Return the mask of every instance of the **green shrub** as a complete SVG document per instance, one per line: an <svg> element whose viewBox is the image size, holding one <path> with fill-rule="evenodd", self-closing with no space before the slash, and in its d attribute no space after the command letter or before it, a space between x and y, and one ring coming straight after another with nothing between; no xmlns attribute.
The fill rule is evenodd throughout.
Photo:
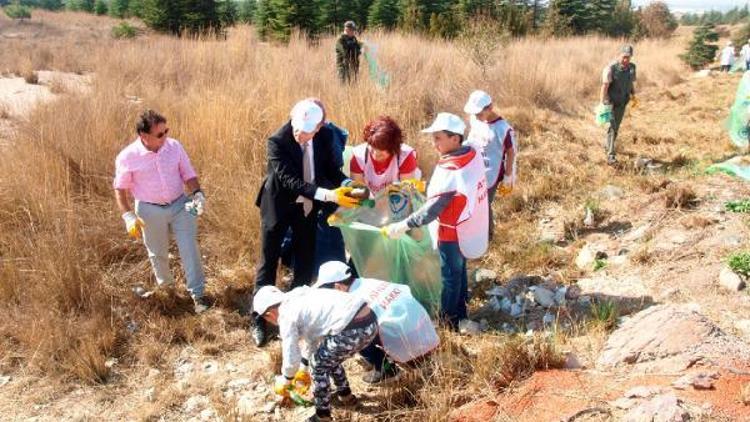
<svg viewBox="0 0 750 422"><path fill-rule="evenodd" d="M730 255L727 261L727 265L736 273L742 275L746 277L750 277L750 252L738 252Z"/></svg>
<svg viewBox="0 0 750 422"><path fill-rule="evenodd" d="M619 310L616 302L609 300L605 301L597 300L591 306L591 316L594 324L601 327L607 331L611 331L616 327L619 316Z"/></svg>
<svg viewBox="0 0 750 422"><path fill-rule="evenodd" d="M17 2L16 2L3 8L3 10L8 17L12 19L22 20L23 19L31 19L31 8L27 6L24 6Z"/></svg>
<svg viewBox="0 0 750 422"><path fill-rule="evenodd" d="M744 200L731 201L725 202L725 210L738 213L750 213L750 199L742 199Z"/></svg>
<svg viewBox="0 0 750 422"><path fill-rule="evenodd" d="M115 26L112 29L112 37L119 39L123 39L134 38L138 33L138 29L124 21Z"/></svg>
<svg viewBox="0 0 750 422"><path fill-rule="evenodd" d="M710 43L718 41L719 37L713 25L704 25L695 29L693 38L690 43L688 49L684 54L680 55L681 59L694 70L699 70L714 60L718 46Z"/></svg>

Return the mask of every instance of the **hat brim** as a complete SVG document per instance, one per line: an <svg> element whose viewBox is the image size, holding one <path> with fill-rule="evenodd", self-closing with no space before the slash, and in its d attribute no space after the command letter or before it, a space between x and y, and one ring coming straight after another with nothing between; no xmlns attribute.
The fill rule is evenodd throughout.
<svg viewBox="0 0 750 422"><path fill-rule="evenodd" d="M307 133L309 133L313 132L318 125L320 123L304 122L299 122L292 120L292 126L295 131L299 131Z"/></svg>
<svg viewBox="0 0 750 422"><path fill-rule="evenodd" d="M465 113L473 115L479 114L483 109L473 104L468 103L464 105L464 109L463 109Z"/></svg>

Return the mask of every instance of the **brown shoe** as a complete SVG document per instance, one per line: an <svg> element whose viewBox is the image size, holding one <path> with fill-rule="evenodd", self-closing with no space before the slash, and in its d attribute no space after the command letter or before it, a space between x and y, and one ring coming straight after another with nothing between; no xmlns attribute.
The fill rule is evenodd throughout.
<svg viewBox="0 0 750 422"><path fill-rule="evenodd" d="M353 394L348 394L350 395L342 396L335 396L337 397L338 405L342 407L348 408L352 408L358 406L359 402L358 398Z"/></svg>

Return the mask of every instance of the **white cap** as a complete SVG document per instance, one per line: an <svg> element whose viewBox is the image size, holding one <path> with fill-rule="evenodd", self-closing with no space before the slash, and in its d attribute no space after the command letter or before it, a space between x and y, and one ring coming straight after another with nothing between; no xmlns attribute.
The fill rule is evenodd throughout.
<svg viewBox="0 0 750 422"><path fill-rule="evenodd" d="M317 126L323 119L323 111L316 103L310 100L302 100L295 104L290 113L292 127L294 131L299 131L307 133L313 132Z"/></svg>
<svg viewBox="0 0 750 422"><path fill-rule="evenodd" d="M351 277L351 271L348 265L339 261L328 261L320 266L317 281L312 287L317 288L330 284L347 280Z"/></svg>
<svg viewBox="0 0 750 422"><path fill-rule="evenodd" d="M284 298L284 293L274 286L265 286L257 291L253 299L253 311L260 315L262 315L271 307L282 302Z"/></svg>
<svg viewBox="0 0 750 422"><path fill-rule="evenodd" d="M431 126L422 130L422 133L432 133L442 131L447 131L458 134L464 135L466 126L463 120L459 117L451 113L441 112L437 116Z"/></svg>
<svg viewBox="0 0 750 422"><path fill-rule="evenodd" d="M492 104L492 99L489 94L481 90L474 90L470 95L464 107L464 112L473 115L480 113L483 109Z"/></svg>

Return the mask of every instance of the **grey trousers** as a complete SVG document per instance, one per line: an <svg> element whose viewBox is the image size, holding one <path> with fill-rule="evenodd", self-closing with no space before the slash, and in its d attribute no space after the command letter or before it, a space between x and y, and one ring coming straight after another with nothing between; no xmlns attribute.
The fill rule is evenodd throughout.
<svg viewBox="0 0 750 422"><path fill-rule="evenodd" d="M143 238L157 283L161 286L175 283L169 265L169 243L171 231L176 241L186 278L188 291L193 298L203 297L205 280L197 238L197 218L185 210L185 203L189 200L184 195L168 206L162 206L136 201L135 206L135 211L145 224L143 231Z"/></svg>
<svg viewBox="0 0 750 422"><path fill-rule="evenodd" d="M608 157L614 158L616 153L616 145L615 145L619 130L621 124L626 110L627 103L623 104L612 104L612 119L611 119L605 142L605 149Z"/></svg>

